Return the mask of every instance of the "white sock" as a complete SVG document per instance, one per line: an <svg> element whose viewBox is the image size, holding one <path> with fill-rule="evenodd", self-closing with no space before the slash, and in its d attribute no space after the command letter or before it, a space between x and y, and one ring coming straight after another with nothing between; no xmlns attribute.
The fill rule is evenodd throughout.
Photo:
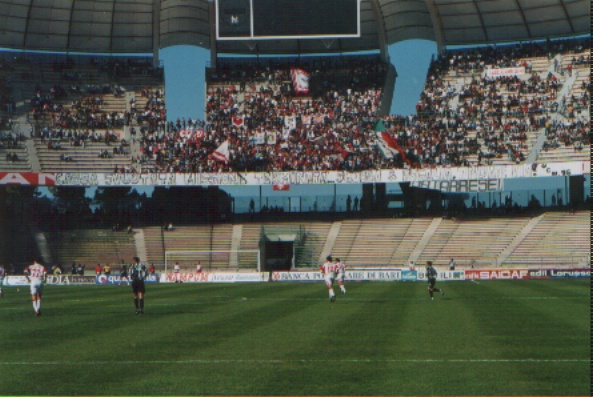
<svg viewBox="0 0 593 397"><path fill-rule="evenodd" d="M334 290L332 289L330 289L329 292L329 296L330 298L335 296Z"/></svg>
<svg viewBox="0 0 593 397"><path fill-rule="evenodd" d="M41 299L38 299L37 302L37 310L40 310L41 306Z"/></svg>
<svg viewBox="0 0 593 397"><path fill-rule="evenodd" d="M38 308L38 302L39 301L35 300L33 302L33 307L35 311L36 311L40 310Z"/></svg>
<svg viewBox="0 0 593 397"><path fill-rule="evenodd" d="M340 287L341 291L345 293L346 291L345 287L342 285L340 285Z"/></svg>

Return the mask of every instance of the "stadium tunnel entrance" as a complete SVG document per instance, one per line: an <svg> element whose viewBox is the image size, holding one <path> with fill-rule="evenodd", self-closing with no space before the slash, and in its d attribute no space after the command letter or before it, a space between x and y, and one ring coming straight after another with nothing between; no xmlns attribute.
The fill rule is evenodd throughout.
<svg viewBox="0 0 593 397"><path fill-rule="evenodd" d="M262 261L264 265L264 271L287 271L291 270L295 262L295 242L297 242L297 234L276 234L274 235L264 235L260 244L260 249L262 256Z"/></svg>

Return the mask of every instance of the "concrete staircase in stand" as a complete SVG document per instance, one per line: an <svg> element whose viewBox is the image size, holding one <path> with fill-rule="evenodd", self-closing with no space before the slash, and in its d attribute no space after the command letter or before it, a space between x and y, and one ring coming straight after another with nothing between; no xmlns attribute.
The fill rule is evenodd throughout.
<svg viewBox="0 0 593 397"><path fill-rule="evenodd" d="M425 231L422 237L412 252L408 259L408 263L417 261L426 246L439 226L443 218L434 218L429 226Z"/></svg>
<svg viewBox="0 0 593 397"><path fill-rule="evenodd" d="M34 232L34 238L36 242L38 250L41 256L43 261L46 265L50 265L53 261L52 255L47 241L43 232Z"/></svg>
<svg viewBox="0 0 593 397"><path fill-rule="evenodd" d="M141 229L134 229L134 241L137 255L140 259L141 263L146 263L148 260L147 250L146 247L144 235L144 231Z"/></svg>
<svg viewBox="0 0 593 397"><path fill-rule="evenodd" d="M509 245L509 246L502 251L497 260L497 265L501 265L510 255L520 243L524 240L526 236L530 234L534 227L540 222L544 215L540 215L540 216L532 218L525 226L521 231L513 240Z"/></svg>
<svg viewBox="0 0 593 397"><path fill-rule="evenodd" d="M330 255L334 246L337 237L339 233L341 228L342 222L338 221L333 223L327 237L327 239L321 252L320 258L318 259L318 263L322 263L325 262L325 258Z"/></svg>
<svg viewBox="0 0 593 397"><path fill-rule="evenodd" d="M231 241L231 252L229 256L229 268L238 268L239 261L238 254L237 250L239 249L241 241L242 235L242 231L243 225L233 225Z"/></svg>

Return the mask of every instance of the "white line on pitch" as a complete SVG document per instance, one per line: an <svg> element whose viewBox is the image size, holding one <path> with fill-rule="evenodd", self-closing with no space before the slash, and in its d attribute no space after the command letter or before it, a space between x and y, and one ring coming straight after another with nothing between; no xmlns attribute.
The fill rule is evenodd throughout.
<svg viewBox="0 0 593 397"><path fill-rule="evenodd" d="M590 362L590 359L537 359L528 358L524 359L398 359L338 359L334 360L286 359L263 359L259 360L255 359L251 360L247 359L226 359L162 360L130 361L36 361L0 362L0 366L26 366L30 365L41 366L76 365L76 366L113 365L139 365L144 364L153 365L176 364L249 364L257 363L262 364L311 363L419 363L535 363L567 363Z"/></svg>

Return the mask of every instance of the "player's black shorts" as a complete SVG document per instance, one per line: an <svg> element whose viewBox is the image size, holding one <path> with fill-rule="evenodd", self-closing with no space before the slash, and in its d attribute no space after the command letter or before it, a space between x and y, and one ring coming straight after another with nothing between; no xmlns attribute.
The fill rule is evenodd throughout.
<svg viewBox="0 0 593 397"><path fill-rule="evenodd" d="M133 280L132 283L132 289L134 294L139 293L145 293L145 284L144 280Z"/></svg>
<svg viewBox="0 0 593 397"><path fill-rule="evenodd" d="M434 288L436 281L436 279L428 279L428 287L432 289L433 288Z"/></svg>

